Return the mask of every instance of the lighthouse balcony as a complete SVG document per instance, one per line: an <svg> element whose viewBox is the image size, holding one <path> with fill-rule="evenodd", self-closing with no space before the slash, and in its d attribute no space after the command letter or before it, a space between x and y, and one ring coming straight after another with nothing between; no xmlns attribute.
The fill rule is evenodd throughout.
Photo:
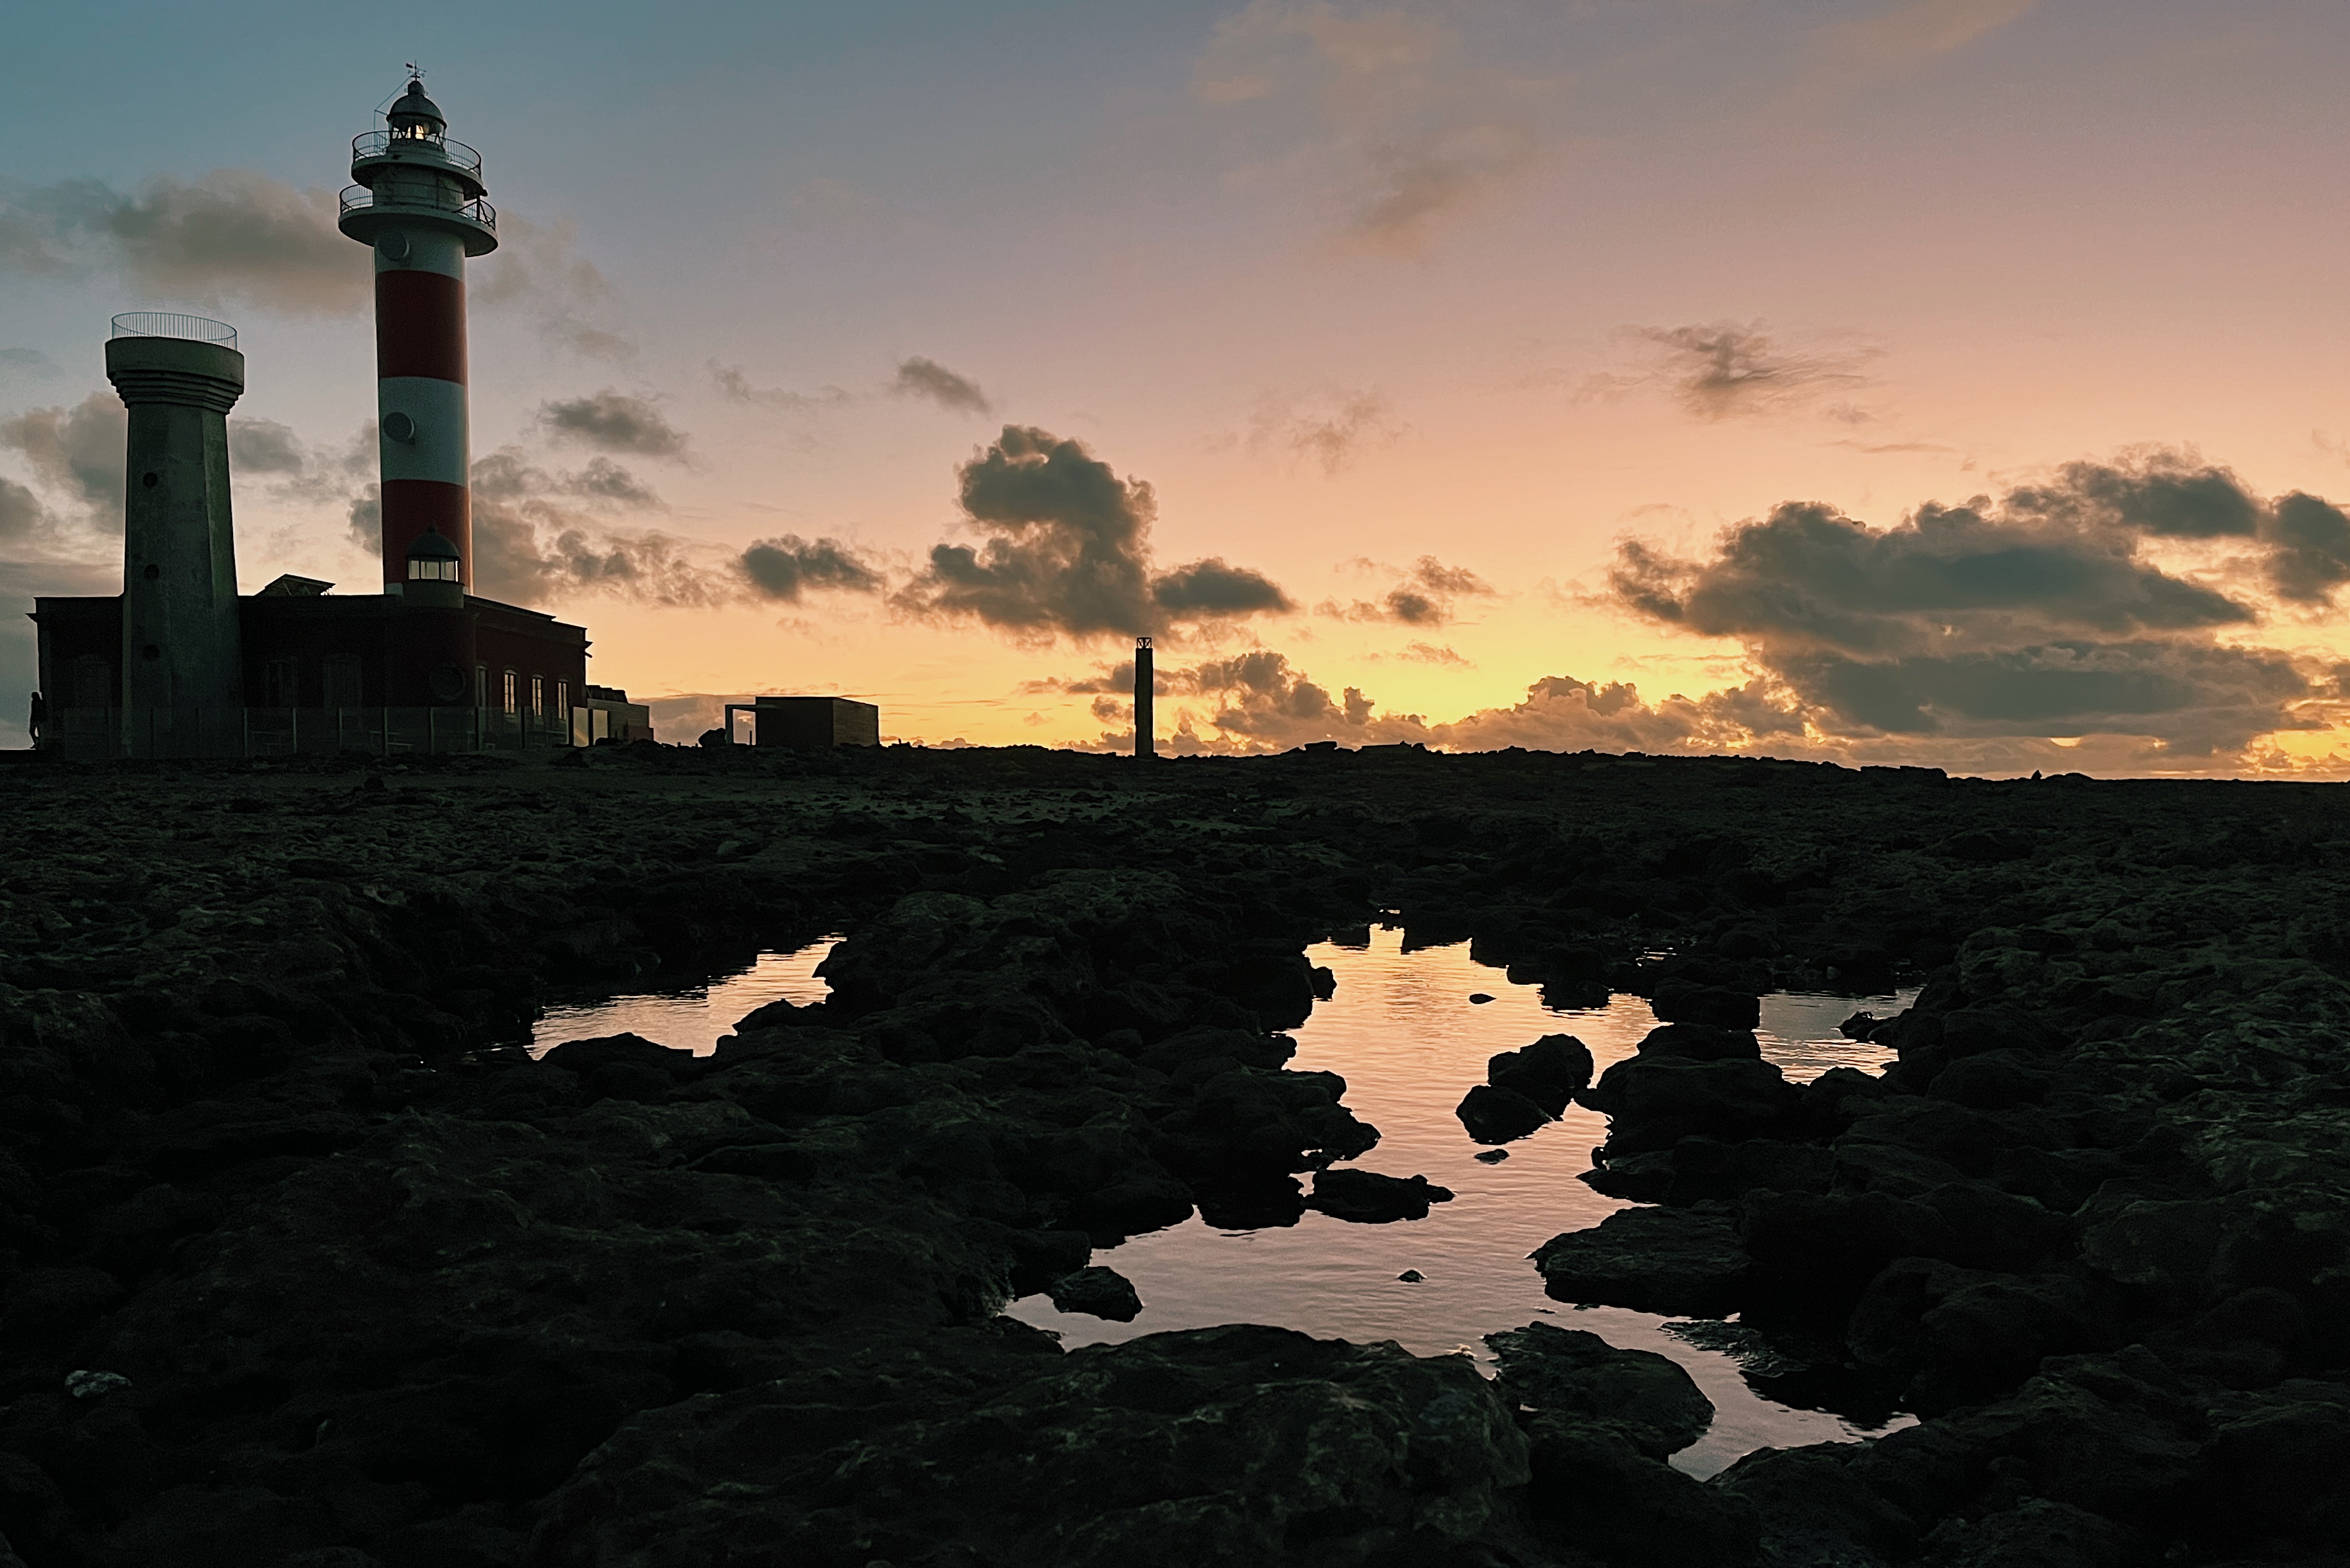
<svg viewBox="0 0 2350 1568"><path fill-rule="evenodd" d="M372 244L378 232L387 227L418 224L456 234L464 243L467 254L478 256L497 247L497 214L490 202L479 197L467 201L461 191L404 185L396 190L374 191L361 184L346 187L340 194L338 227L348 237Z"/></svg>
<svg viewBox="0 0 2350 1568"><path fill-rule="evenodd" d="M473 176L477 182L484 167L481 154L472 147L448 138L415 130L380 130L363 133L353 140L352 159L355 174L359 165L381 161L416 163Z"/></svg>

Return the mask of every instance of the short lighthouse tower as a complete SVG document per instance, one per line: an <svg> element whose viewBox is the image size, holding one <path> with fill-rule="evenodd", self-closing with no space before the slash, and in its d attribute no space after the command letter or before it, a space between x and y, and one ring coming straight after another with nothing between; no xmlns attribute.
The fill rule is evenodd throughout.
<svg viewBox="0 0 2350 1568"><path fill-rule="evenodd" d="M415 541L431 532L456 551L456 582L470 586L474 578L470 519L465 259L492 252L497 244L494 211L486 201L480 154L446 136L447 121L416 78L386 112L386 127L354 140L350 186L342 192L339 227L346 235L372 246L375 268L380 457L381 555L384 592L398 598L406 591Z"/></svg>

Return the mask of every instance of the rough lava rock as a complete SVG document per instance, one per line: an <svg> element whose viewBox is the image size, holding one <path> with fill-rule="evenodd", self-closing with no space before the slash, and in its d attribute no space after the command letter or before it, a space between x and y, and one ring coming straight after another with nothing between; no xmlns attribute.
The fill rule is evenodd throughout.
<svg viewBox="0 0 2350 1568"><path fill-rule="evenodd" d="M1694 1442L1711 1423L1716 1410L1683 1367L1659 1354L1615 1347L1596 1334L1538 1323L1483 1336L1497 1356L1501 1389L1521 1405L1540 1411L1580 1414L1617 1424L1641 1452L1660 1459Z"/></svg>
<svg viewBox="0 0 2350 1568"><path fill-rule="evenodd" d="M1452 1200L1454 1193L1417 1175L1404 1179L1351 1168L1324 1170L1316 1174L1313 1190L1306 1199L1307 1206L1343 1220L1363 1223L1381 1223L1426 1218L1432 1204Z"/></svg>
<svg viewBox="0 0 2350 1568"><path fill-rule="evenodd" d="M1107 1267L1090 1266L1053 1282L1048 1293L1055 1307L1061 1312L1085 1314L1117 1322L1129 1322L1140 1314L1143 1305L1136 1288L1127 1278Z"/></svg>
<svg viewBox="0 0 2350 1568"><path fill-rule="evenodd" d="M1721 1205L1686 1209L1629 1208L1612 1213L1596 1227L1555 1236L1531 1254L1553 1299L1618 1306L1670 1315L1717 1316L1737 1310L1749 1293L1755 1262L1742 1244L1736 1217Z"/></svg>

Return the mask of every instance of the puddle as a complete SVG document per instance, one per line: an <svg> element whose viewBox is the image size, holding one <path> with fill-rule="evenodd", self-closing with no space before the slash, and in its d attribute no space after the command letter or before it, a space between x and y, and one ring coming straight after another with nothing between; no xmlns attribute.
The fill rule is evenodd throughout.
<svg viewBox="0 0 2350 1568"><path fill-rule="evenodd" d="M1295 1227L1223 1232L1194 1219L1095 1254L1135 1282L1146 1308L1131 1324L1058 1313L1043 1294L1019 1299L1005 1311L1076 1345L1121 1342L1145 1334L1241 1322L1269 1324L1357 1342L1393 1340L1417 1355L1466 1352L1492 1370L1482 1334L1542 1320L1596 1333L1615 1345L1659 1352L1684 1366L1718 1410L1712 1428L1671 1462L1702 1478L1757 1448L1853 1439L1909 1422L1869 1428L1827 1411L1794 1408L1761 1398L1741 1376L1737 1360L1669 1333L1665 1317L1551 1302L1526 1255L1555 1234L1594 1225L1625 1204L1576 1180L1606 1134L1605 1117L1571 1105L1563 1118L1509 1146L1508 1160L1485 1165L1451 1111L1494 1053L1519 1048L1547 1033L1572 1033L1592 1050L1598 1071L1631 1054L1656 1022L1645 1000L1623 994L1601 1009L1547 1011L1537 992L1470 961L1467 943L1402 953L1399 930L1374 930L1367 949L1316 946L1309 960L1334 970L1338 989L1297 1031L1294 1069L1336 1071L1347 1080L1347 1105L1383 1134L1360 1167L1399 1176L1422 1174L1457 1194L1423 1220L1384 1225L1348 1224L1309 1210ZM839 939L832 936L795 950L764 953L746 970L700 986L547 1009L529 1045L536 1056L566 1041L628 1033L706 1055L743 1016L772 1001L821 1002L829 989L813 971ZM1858 1008L1886 1016L1908 1005L1915 991L1872 998L1793 992L1764 997L1758 1043L1794 1082L1840 1064L1876 1071L1891 1053L1840 1037L1835 1026ZM1409 1269L1425 1276L1418 1284L1397 1279Z"/></svg>
<svg viewBox="0 0 2350 1568"><path fill-rule="evenodd" d="M1625 1204L1576 1180L1606 1134L1605 1117L1579 1107L1511 1146L1508 1160L1487 1166L1452 1112L1468 1087L1483 1080L1487 1057L1551 1033L1573 1033L1592 1050L1598 1070L1629 1055L1657 1023L1643 998L1618 995L1605 1009L1549 1011L1535 988L1508 984L1496 971L1471 963L1467 944L1401 953L1401 932L1375 929L1368 950L1318 946L1308 956L1335 971L1337 990L1298 1031L1295 1070L1335 1070L1347 1079L1346 1105L1381 1130L1381 1143L1355 1165L1397 1176L1423 1175L1457 1194L1423 1220L1383 1225L1348 1224L1309 1210L1295 1227L1224 1232L1194 1219L1095 1254L1134 1282L1146 1308L1130 1324L1056 1312L1043 1294L1020 1299L1006 1310L1024 1322L1058 1332L1067 1345L1122 1342L1147 1333L1242 1322L1270 1324L1358 1342L1393 1340L1419 1355L1465 1351L1491 1368L1482 1335L1540 1320L1594 1332L1620 1347L1657 1351L1685 1366L1718 1410L1712 1429L1672 1461L1691 1475L1711 1475L1753 1448L1854 1439L1873 1431L1831 1413L1777 1405L1755 1395L1731 1357L1666 1333L1666 1318L1614 1308L1580 1308L1549 1300L1526 1254L1553 1235L1594 1225ZM1765 998L1758 1041L1792 1078L1804 1081L1837 1064L1876 1069L1889 1054L1838 1036L1835 1026L1858 1007L1887 1014L1907 1005L1914 992L1876 998L1783 995ZM1398 1280L1409 1269L1425 1276L1416 1284Z"/></svg>
<svg viewBox="0 0 2350 1568"><path fill-rule="evenodd" d="M801 1006L825 1000L828 985L813 972L840 939L836 934L791 951L763 952L748 969L699 986L604 999L595 1002L549 1007L536 1025L528 1049L535 1058L568 1041L630 1033L666 1046L706 1056L714 1053L716 1042L755 1009L780 999Z"/></svg>

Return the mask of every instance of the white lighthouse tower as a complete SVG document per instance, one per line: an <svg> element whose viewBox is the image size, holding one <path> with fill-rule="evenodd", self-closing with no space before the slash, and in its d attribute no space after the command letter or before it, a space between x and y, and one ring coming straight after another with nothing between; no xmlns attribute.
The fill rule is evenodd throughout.
<svg viewBox="0 0 2350 1568"><path fill-rule="evenodd" d="M350 186L342 192L339 227L346 235L371 245L374 254L379 377L382 567L386 593L402 595L415 544L429 532L456 550L455 580L468 586L474 580L470 520L465 259L492 252L497 244L494 211L486 201L479 152L446 136L446 120L417 78L385 113L386 127L354 139Z"/></svg>

